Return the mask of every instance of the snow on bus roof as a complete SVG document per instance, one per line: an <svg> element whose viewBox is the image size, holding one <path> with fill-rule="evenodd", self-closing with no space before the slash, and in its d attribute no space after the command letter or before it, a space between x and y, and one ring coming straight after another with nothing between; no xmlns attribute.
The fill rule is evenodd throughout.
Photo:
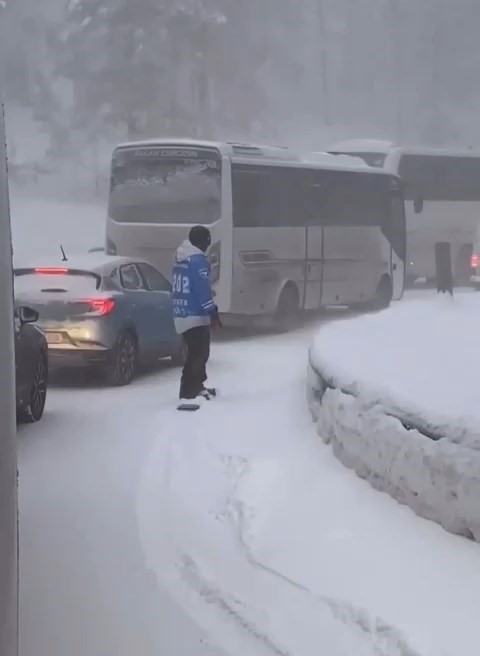
<svg viewBox="0 0 480 656"><path fill-rule="evenodd" d="M360 172L374 172L378 174L386 173L381 169L374 169L356 157L348 155L337 155L325 152L313 152L301 153L283 146L271 146L253 143L229 142L219 142L196 140L162 138L161 139L127 142L118 146L117 149L155 147L216 148L221 154L230 155L235 161L246 162L257 160L267 165L279 165L288 161L293 167L309 166L317 168L327 168L333 170L344 169Z"/></svg>
<svg viewBox="0 0 480 656"><path fill-rule="evenodd" d="M397 147L395 143L386 140L372 139L353 139L335 143L328 148L328 152L354 152L365 153L365 152L378 154L387 153L390 149Z"/></svg>
<svg viewBox="0 0 480 656"><path fill-rule="evenodd" d="M129 142L117 146L116 150L121 150L149 148L198 149L206 148L215 149L222 155L236 157L269 158L273 160L284 160L299 161L300 157L295 151L285 146L260 144L256 143L228 142L220 142L196 140L176 139L163 139Z"/></svg>
<svg viewBox="0 0 480 656"><path fill-rule="evenodd" d="M371 169L365 162L357 157L346 154L334 154L326 152L313 152L305 154L303 160L310 162L329 165L340 165L344 167L354 168Z"/></svg>
<svg viewBox="0 0 480 656"><path fill-rule="evenodd" d="M394 149L401 152L402 154L417 155L452 157L469 157L476 158L480 157L480 152L478 149L460 148L439 148L423 146L395 146Z"/></svg>
<svg viewBox="0 0 480 656"><path fill-rule="evenodd" d="M442 148L429 146L415 145L400 145L386 140L364 139L354 139L336 143L328 148L328 153L358 153L387 154L392 151L399 151L405 154L418 155L472 157L480 157L480 151L469 148Z"/></svg>
<svg viewBox="0 0 480 656"><path fill-rule="evenodd" d="M288 147L283 145L262 144L253 142L229 141L222 142L203 140L179 138L161 138L128 142L117 145L117 149L130 148L141 148L158 146L163 147L217 148L221 153L230 154L237 150L245 149L246 151L255 149L277 154L281 153L285 156L298 157L295 152Z"/></svg>
<svg viewBox="0 0 480 656"><path fill-rule="evenodd" d="M131 147L136 148L158 146L169 146L210 147L216 147L221 148L223 144L220 142L193 139L179 138L159 138L155 139L140 140L120 143L116 148L127 148Z"/></svg>

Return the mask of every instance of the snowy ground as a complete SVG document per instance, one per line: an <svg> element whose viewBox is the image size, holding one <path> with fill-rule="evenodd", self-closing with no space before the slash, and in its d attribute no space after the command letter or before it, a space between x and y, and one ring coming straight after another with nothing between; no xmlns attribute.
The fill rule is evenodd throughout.
<svg viewBox="0 0 480 656"><path fill-rule="evenodd" d="M480 550L476 544L452 536L375 491L340 464L315 433L305 401L305 374L308 348L317 327L309 327L286 336L224 341L213 347L212 380L222 388L223 396L194 415L179 415L172 408L177 393L178 371L165 369L139 379L132 387L120 390L96 389L83 382L51 389L45 418L38 426L22 427L19 435L21 574L21 656L156 656L160 654L217 656L219 648L229 655L332 656L476 656L478 649L478 591L480 587ZM85 221L96 223L85 211Z"/></svg>
<svg viewBox="0 0 480 656"><path fill-rule="evenodd" d="M480 368L480 352L478 348L478 329L476 318L480 312L480 294L458 293L453 302L448 295L405 300L387 312L359 317L351 321L332 324L320 331L314 341L311 352L312 364L317 365L321 373L338 387L380 402L387 410L425 426L435 434L480 448L480 411L478 379Z"/></svg>
<svg viewBox="0 0 480 656"><path fill-rule="evenodd" d="M77 386L52 390L45 419L40 425L22 429L20 436L21 601L21 656L85 656L173 653L208 655L216 644L230 654L290 654L300 656L320 653L369 655L474 656L477 651L477 603L480 580L480 551L475 544L450 536L374 490L343 468L315 435L304 399L305 356L314 329L305 329L285 337L264 337L216 344L211 374L224 390L224 396L194 415L177 415L172 409L177 387L177 372L166 370L139 380L131 389L113 390Z"/></svg>
<svg viewBox="0 0 480 656"><path fill-rule="evenodd" d="M175 601L167 587L149 571L142 552L136 517L137 497L143 470L158 433L159 407L164 393L175 385L178 373L168 370L141 379L128 390L94 389L87 382L51 388L45 418L35 427L21 427L19 437L20 509L20 656L157 656L161 654L219 656L195 621Z"/></svg>

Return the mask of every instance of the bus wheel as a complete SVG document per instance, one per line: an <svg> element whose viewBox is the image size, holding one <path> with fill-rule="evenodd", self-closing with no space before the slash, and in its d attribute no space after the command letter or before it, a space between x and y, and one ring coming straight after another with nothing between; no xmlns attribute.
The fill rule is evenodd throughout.
<svg viewBox="0 0 480 656"><path fill-rule="evenodd" d="M281 332L286 332L296 327L299 320L299 295L296 288L293 284L289 284L284 287L281 293L278 301L277 308L274 319L274 328Z"/></svg>
<svg viewBox="0 0 480 656"><path fill-rule="evenodd" d="M388 276L383 276L378 285L375 300L373 305L375 310L380 310L385 309L389 307L392 301L393 295L393 290L391 281Z"/></svg>

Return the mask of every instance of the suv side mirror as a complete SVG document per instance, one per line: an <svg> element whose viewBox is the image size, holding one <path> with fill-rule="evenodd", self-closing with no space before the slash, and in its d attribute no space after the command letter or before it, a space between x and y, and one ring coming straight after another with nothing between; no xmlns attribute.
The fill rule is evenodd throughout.
<svg viewBox="0 0 480 656"><path fill-rule="evenodd" d="M423 212L424 206L424 201L422 197L419 196L414 199L414 210L416 214L419 214Z"/></svg>
<svg viewBox="0 0 480 656"><path fill-rule="evenodd" d="M34 323L38 321L39 317L39 313L31 308L26 306L21 306L23 307L18 308L18 317L22 325L30 323Z"/></svg>

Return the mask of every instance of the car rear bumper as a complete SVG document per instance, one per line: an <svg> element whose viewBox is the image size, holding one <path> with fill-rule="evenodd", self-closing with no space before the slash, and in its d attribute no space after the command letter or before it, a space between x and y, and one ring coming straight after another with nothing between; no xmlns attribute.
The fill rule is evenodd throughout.
<svg viewBox="0 0 480 656"><path fill-rule="evenodd" d="M111 352L109 349L62 349L49 346L49 368L61 368L80 367L105 364L109 359Z"/></svg>

